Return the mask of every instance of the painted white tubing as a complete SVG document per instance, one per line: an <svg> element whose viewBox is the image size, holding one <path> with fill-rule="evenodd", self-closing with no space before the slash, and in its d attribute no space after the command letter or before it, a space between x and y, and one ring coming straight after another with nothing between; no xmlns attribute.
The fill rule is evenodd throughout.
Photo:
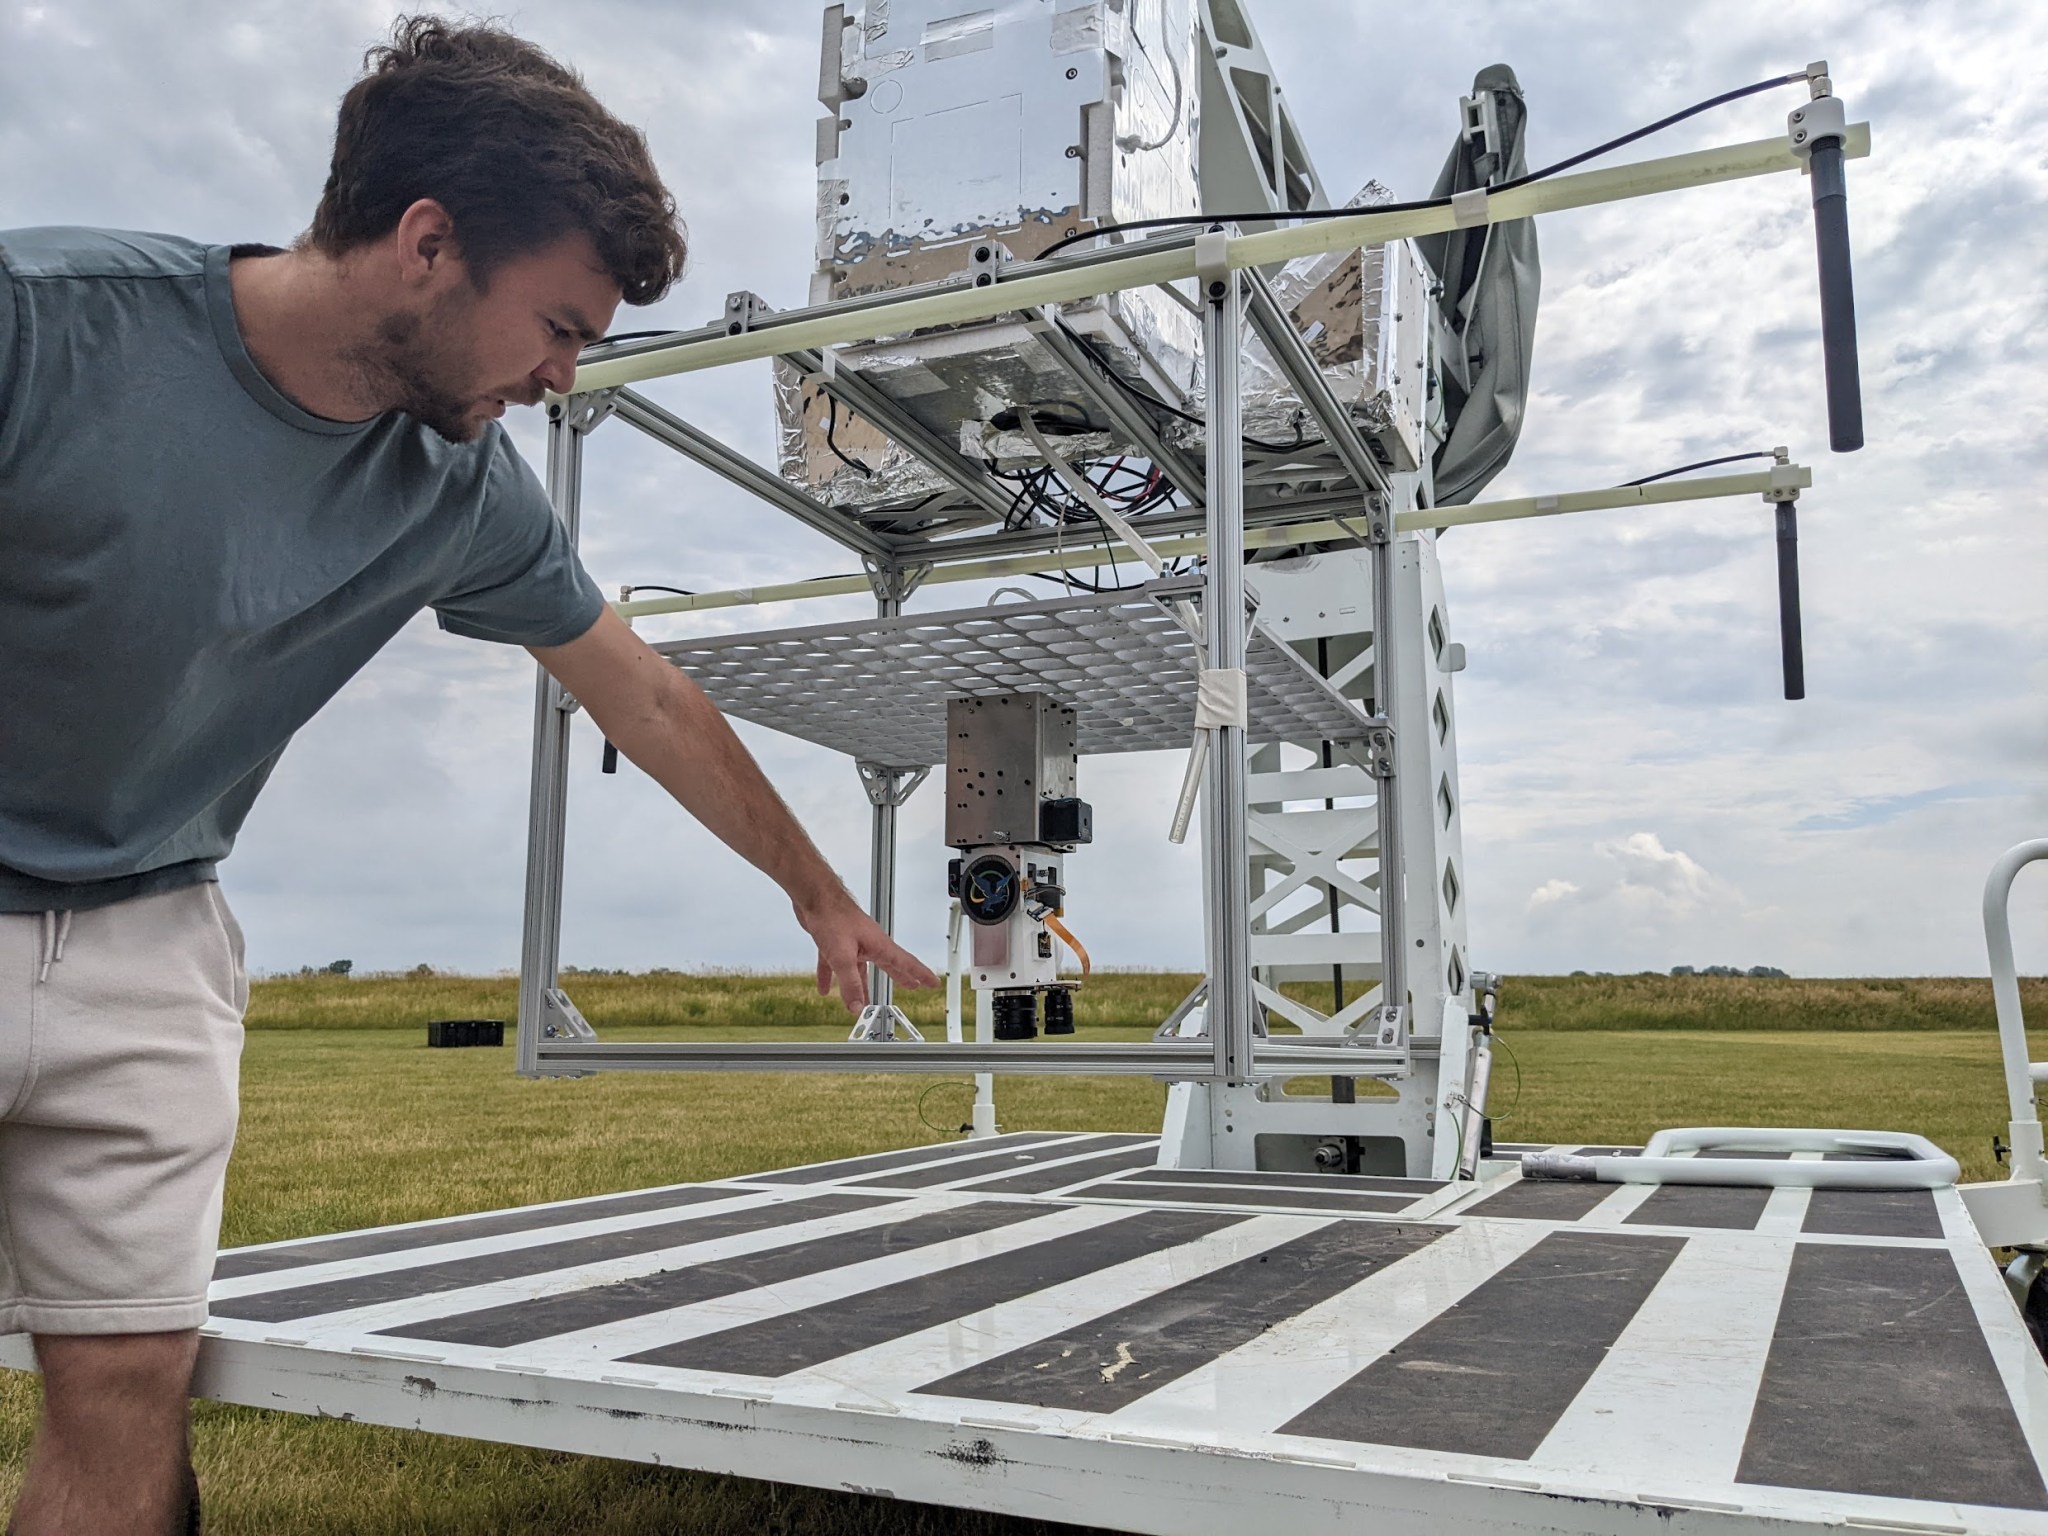
<svg viewBox="0 0 2048 1536"><path fill-rule="evenodd" d="M1707 1157L1649 1159L1614 1157L1593 1159L1600 1182L1643 1184L1702 1184L1745 1187L1879 1190L1932 1189L1954 1184L1961 1170L1955 1160L1943 1154L1937 1161L1884 1161L1829 1163L1818 1161L1768 1161Z"/></svg>
<svg viewBox="0 0 2048 1536"><path fill-rule="evenodd" d="M1480 1159L1480 1151L1485 1129L1485 1112L1490 1086L1491 1062L1491 1035L1482 1035L1476 1044L1471 1065L1471 1086L1465 1095L1463 1130L1458 1168L1458 1174L1476 1176Z"/></svg>
<svg viewBox="0 0 2048 1536"><path fill-rule="evenodd" d="M1790 465L1749 473L1676 479L1641 486L1570 492L1400 513L1396 531L1409 532L1441 526L1461 526L1589 511L1638 509L1687 501L1757 495L1776 489L1810 487L1813 477L1806 466ZM623 601L612 605L626 618L871 593L870 579L864 574L832 576L772 585ZM926 586L1097 565L1126 563L1136 557L1130 550L1113 546L1038 552L940 565L924 580ZM1356 526L1349 520L1327 518L1247 529L1246 548L1357 539ZM1198 534L1163 538L1150 544L1155 553L1168 558L1206 554L1207 538ZM923 551L935 559L947 557L944 544Z"/></svg>
<svg viewBox="0 0 2048 1536"><path fill-rule="evenodd" d="M963 908L957 899L950 904L948 932L947 969L945 987L945 1039L957 1043L964 1040L962 1016L962 946Z"/></svg>
<svg viewBox="0 0 2048 1536"><path fill-rule="evenodd" d="M976 1139L998 1135L999 1131L996 1115L992 1073L979 1073L975 1075L976 1094L971 1115L972 1137ZM975 994L975 1037L978 1044L988 1045L993 1039L992 1013L992 993L978 989Z"/></svg>
<svg viewBox="0 0 2048 1536"><path fill-rule="evenodd" d="M1661 1130L1651 1137L1644 1149L1644 1158L1666 1157L1678 1154L1736 1151L1782 1153L1877 1153L1937 1161L1947 1156L1934 1143L1916 1134L1894 1131L1748 1127L1694 1127Z"/></svg>
<svg viewBox="0 0 2048 1536"><path fill-rule="evenodd" d="M1164 572L1164 560L1118 511L1109 505L1086 478L1074 470L1070 463L1052 447L1032 418L1031 409L1027 406L1019 415L1019 423L1038 453L1075 495L1079 497L1157 577Z"/></svg>
<svg viewBox="0 0 2048 1536"><path fill-rule="evenodd" d="M1585 1156L1544 1153L1523 1156L1524 1177L1559 1178L1634 1184L1679 1184L1779 1188L1891 1190L1940 1188L1954 1183L1961 1172L1957 1161L1925 1138L1901 1132L1737 1127L1676 1129L1657 1132L1640 1156ZM1792 1152L1887 1152L1908 1154L1903 1158L1873 1161L1792 1160ZM1707 1155L1672 1155L1695 1151L1780 1151L1786 1158L1761 1160Z"/></svg>
<svg viewBox="0 0 2048 1536"><path fill-rule="evenodd" d="M962 994L963 980L963 938L964 917L961 903L956 899L949 908L945 1011L945 1037L950 1042L960 1042L964 1039ZM975 1095L971 1118L972 1138L996 1135L992 1073L978 1073L974 1075ZM986 1038L981 1019L981 997L977 994L977 1040Z"/></svg>
<svg viewBox="0 0 2048 1536"><path fill-rule="evenodd" d="M1027 274L982 287L960 284L907 299L850 312L788 318L736 334L680 333L676 341L581 365L573 386L580 393L800 350L866 342L920 328L980 321L1038 305L1063 303L1123 289L1175 282L1195 275L1195 254L1187 243L1149 252L1140 240L1129 256L1087 264L1027 264ZM1487 223L1509 222L1545 213L1805 168L1786 136L1780 136L1551 178L1487 197L1484 206ZM1320 220L1229 239L1226 262L1232 270L1355 246L1375 245L1464 227L1448 206ZM1852 159L1869 154L1869 125L1856 123L1848 129L1843 152Z"/></svg>
<svg viewBox="0 0 2048 1536"><path fill-rule="evenodd" d="M1210 737L1209 731L1198 729L1194 734L1190 752L1168 833L1169 841L1177 846L1184 843L1197 802L1205 769Z"/></svg>
<svg viewBox="0 0 2048 1536"><path fill-rule="evenodd" d="M2043 1139L2034 1088L2035 1076L2030 1061L2011 934L2009 904L2011 887L2019 871L2029 863L2048 858L2048 838L2016 844L1996 861L1987 880L1982 903L1988 957L2010 1110L2009 1136L2013 1151L2012 1177L2041 1179L2044 1172Z"/></svg>

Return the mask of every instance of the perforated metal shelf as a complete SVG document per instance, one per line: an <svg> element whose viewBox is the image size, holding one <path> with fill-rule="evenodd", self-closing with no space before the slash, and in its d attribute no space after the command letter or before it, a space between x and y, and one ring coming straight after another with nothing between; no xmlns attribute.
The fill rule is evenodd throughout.
<svg viewBox="0 0 2048 1536"><path fill-rule="evenodd" d="M945 702L952 697L1036 690L1076 710L1083 755L1186 747L1190 741L1200 656L1193 641L1165 605L1174 599L1200 599L1200 582L1173 579L1126 591L664 643L654 648L690 674L726 713L877 763L904 767L937 764L945 757ZM1255 740L1356 740L1366 731L1366 717L1284 644L1255 629L1247 653L1249 729Z"/></svg>

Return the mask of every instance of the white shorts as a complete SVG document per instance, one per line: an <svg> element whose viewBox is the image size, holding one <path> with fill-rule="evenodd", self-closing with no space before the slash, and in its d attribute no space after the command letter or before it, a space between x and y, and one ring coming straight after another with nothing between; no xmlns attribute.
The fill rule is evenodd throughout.
<svg viewBox="0 0 2048 1536"><path fill-rule="evenodd" d="M216 884L210 882L70 914L0 914L0 1332L99 1334L185 1330L202 1324L218 1236L224 1175L238 1117L238 1073L247 990L241 934Z"/></svg>

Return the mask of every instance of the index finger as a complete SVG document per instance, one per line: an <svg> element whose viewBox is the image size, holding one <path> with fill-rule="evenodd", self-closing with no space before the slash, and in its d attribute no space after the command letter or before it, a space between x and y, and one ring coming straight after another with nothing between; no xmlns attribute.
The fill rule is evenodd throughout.
<svg viewBox="0 0 2048 1536"><path fill-rule="evenodd" d="M917 958L892 940L885 937L873 957L878 965L900 984L913 988L928 988L938 986L939 977Z"/></svg>

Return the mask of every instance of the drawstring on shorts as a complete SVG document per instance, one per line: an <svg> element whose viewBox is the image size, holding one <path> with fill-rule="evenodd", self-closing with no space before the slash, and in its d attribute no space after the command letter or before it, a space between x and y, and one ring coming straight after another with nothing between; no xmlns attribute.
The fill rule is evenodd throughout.
<svg viewBox="0 0 2048 1536"><path fill-rule="evenodd" d="M46 983L52 966L61 961L74 915L70 910L46 910L42 913L41 938L37 984Z"/></svg>

